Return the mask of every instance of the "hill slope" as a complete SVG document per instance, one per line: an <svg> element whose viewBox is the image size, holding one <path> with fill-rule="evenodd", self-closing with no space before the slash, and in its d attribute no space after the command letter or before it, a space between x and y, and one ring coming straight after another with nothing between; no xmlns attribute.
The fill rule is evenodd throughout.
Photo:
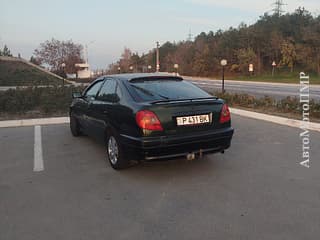
<svg viewBox="0 0 320 240"><path fill-rule="evenodd" d="M41 85L53 85L62 83L62 78L47 71L43 69L22 59L10 57L0 57L0 86L18 86Z"/></svg>

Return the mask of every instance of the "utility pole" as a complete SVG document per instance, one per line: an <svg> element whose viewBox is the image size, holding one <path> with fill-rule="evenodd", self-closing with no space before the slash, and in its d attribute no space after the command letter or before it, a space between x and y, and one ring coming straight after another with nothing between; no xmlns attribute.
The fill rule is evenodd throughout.
<svg viewBox="0 0 320 240"><path fill-rule="evenodd" d="M191 29L190 27L187 39L187 41L192 41L192 36Z"/></svg>
<svg viewBox="0 0 320 240"><path fill-rule="evenodd" d="M94 41L90 41L90 42L85 44L85 52L86 58L85 56L86 59L85 60L88 65L88 45L92 44L93 42L94 44Z"/></svg>
<svg viewBox="0 0 320 240"><path fill-rule="evenodd" d="M283 3L283 0L275 0L277 1L272 4L275 6L273 10L274 14L278 16L279 18L284 11L283 8L284 5L287 5Z"/></svg>
<svg viewBox="0 0 320 240"><path fill-rule="evenodd" d="M158 41L156 43L156 72L159 72L160 70L160 66L159 53L159 49L160 45Z"/></svg>

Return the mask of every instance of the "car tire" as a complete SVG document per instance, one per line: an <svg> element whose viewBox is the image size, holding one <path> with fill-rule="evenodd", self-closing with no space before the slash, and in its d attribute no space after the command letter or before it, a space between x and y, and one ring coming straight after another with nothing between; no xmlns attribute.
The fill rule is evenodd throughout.
<svg viewBox="0 0 320 240"><path fill-rule="evenodd" d="M71 132L74 137L78 137L78 136L82 135L80 128L79 122L78 121L76 117L71 113L70 114L70 128Z"/></svg>
<svg viewBox="0 0 320 240"><path fill-rule="evenodd" d="M116 134L111 133L107 138L106 144L107 146L107 151L106 149L107 155L107 157L111 166L115 169L118 170L126 168L129 166L129 162L128 159L125 158L122 145L120 143Z"/></svg>

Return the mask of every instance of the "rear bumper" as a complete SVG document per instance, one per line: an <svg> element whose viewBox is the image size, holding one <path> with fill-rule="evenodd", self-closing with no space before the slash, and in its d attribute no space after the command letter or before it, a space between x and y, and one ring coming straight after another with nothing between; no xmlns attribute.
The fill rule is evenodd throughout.
<svg viewBox="0 0 320 240"><path fill-rule="evenodd" d="M202 154L209 153L220 152L230 147L232 137L234 130L232 127L222 129L190 134L182 136L173 136L151 137L144 137L138 138L126 135L120 135L121 142L127 155L132 158L133 156L147 160L170 158L182 156L185 156L189 153Z"/></svg>

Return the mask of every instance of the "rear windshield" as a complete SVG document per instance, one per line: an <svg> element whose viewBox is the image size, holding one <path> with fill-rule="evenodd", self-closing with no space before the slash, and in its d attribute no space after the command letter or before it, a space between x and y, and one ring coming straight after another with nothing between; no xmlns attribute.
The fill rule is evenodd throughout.
<svg viewBox="0 0 320 240"><path fill-rule="evenodd" d="M138 101L152 101L165 100L188 99L213 97L201 89L190 83L182 80L170 79L160 80L149 80L147 81L130 83L132 91L134 91L136 96L138 96Z"/></svg>

